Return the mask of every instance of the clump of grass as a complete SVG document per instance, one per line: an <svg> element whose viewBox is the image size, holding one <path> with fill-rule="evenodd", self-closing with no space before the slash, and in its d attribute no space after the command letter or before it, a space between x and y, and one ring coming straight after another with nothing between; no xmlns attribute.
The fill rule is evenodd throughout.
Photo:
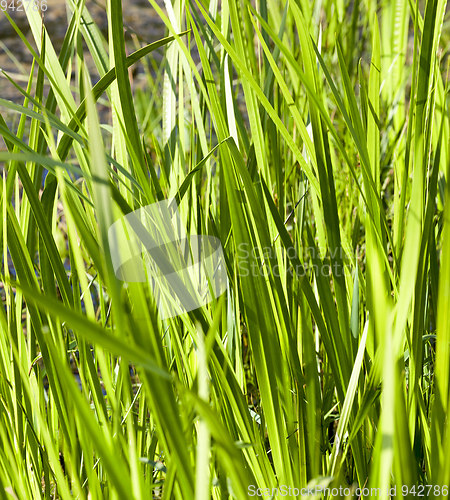
<svg viewBox="0 0 450 500"><path fill-rule="evenodd" d="M166 2L164 10L153 0L149 3L167 27L167 37L126 54L121 0L107 1L108 33L105 39L82 2L66 1L71 17L59 55L38 11L26 11L37 52L5 10L20 44L34 56L27 87L22 88L23 106L1 99L0 132L5 143L1 187L2 307L0 311L0 496L27 499L244 498L259 488L347 487L355 495L357 487L380 488L380 496L387 499L393 487L406 498L436 484L430 495L445 498L450 476L448 412L450 356L450 246L448 189L449 121L443 25L446 2L428 0L424 6L410 2L266 2ZM149 283L123 283L115 276L107 230L115 220L137 208L176 196L183 222L193 233L217 236L223 245L229 283L227 293L203 307L174 318L161 319ZM145 62L146 85L136 89L130 82L129 67ZM111 110L112 123L100 123L97 110L100 98ZM93 86L87 67L85 46L101 79ZM163 62L151 63L152 52L164 48ZM61 221L66 233L61 245Z"/></svg>

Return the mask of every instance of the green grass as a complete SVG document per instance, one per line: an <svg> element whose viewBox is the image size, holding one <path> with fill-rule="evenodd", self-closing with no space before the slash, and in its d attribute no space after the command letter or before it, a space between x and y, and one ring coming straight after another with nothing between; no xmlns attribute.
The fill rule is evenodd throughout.
<svg viewBox="0 0 450 500"><path fill-rule="evenodd" d="M349 487L346 497L358 498L357 487L381 488L377 498L387 499L396 487L397 497L447 498L450 481L450 386L450 254L448 61L446 3L438 0L417 4L403 0L380 3L366 1L274 2L176 0L163 11L154 0L149 3L167 26L167 37L131 52L124 38L121 0L107 1L108 33L104 37L82 2L67 1L71 21L58 55L37 11L27 10L33 45L4 11L17 33L17 45L34 57L21 105L3 99L0 89L1 183L2 301L0 316L0 499L245 499L259 488ZM120 217L143 206L176 196L181 216L190 233L218 236L224 249L229 285L227 293L199 309L162 321L149 283L124 283L115 277L107 229ZM143 67L144 86L131 85L129 67ZM100 78L94 86L88 70L88 53ZM111 123L99 120L99 104L111 111ZM153 51L164 50L163 62L156 64ZM17 84L5 74L2 86Z"/></svg>

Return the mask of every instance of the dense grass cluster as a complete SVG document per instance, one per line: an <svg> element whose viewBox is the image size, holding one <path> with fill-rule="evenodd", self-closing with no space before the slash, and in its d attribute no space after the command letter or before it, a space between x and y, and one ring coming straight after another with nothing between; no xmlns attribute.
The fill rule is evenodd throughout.
<svg viewBox="0 0 450 500"><path fill-rule="evenodd" d="M65 40L57 53L38 10L29 9L26 13L33 40L28 40L5 9L21 46L34 57L25 86L4 75L0 86L16 86L23 95L23 105L0 98L1 221L0 396L0 499L245 499L259 488L348 487L346 497L358 498L357 487L380 488L379 498L387 499L393 487L398 497L413 498L426 484L429 498L448 498L444 487L450 484L450 391L450 286L449 121L445 1L319 1L179 0L149 3L167 27L167 38L130 50L124 34L122 0L107 0L108 33L100 32L83 1L67 0L69 19ZM114 274L108 230L113 222L140 207L176 197L183 222L191 233L216 236L223 245L229 284L227 292L205 306L173 318L161 319L150 283L123 283ZM141 86L132 79L132 68L138 68Z"/></svg>

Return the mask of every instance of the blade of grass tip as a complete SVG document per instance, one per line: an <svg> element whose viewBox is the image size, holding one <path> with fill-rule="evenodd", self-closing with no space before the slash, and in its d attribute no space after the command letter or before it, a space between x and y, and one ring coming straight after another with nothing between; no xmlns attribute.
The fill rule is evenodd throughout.
<svg viewBox="0 0 450 500"><path fill-rule="evenodd" d="M251 22L244 22L249 19L248 9L244 10L243 17L239 2L230 2L230 18L235 44L237 57L244 62L248 71L253 77L257 72L253 46L249 45L247 37L243 33L242 26L249 36L248 30L251 30ZM259 170L271 186L270 173L264 153L263 155L264 145L263 133L261 123L261 118L257 101L256 96L248 79L244 78L242 81L249 121L252 134L256 157Z"/></svg>
<svg viewBox="0 0 450 500"><path fill-rule="evenodd" d="M366 418L374 408L381 395L380 380L380 376L381 350L378 350L376 354L368 374L365 378L365 383L364 392L360 400L357 413L352 425L351 430L343 452L343 461L347 455L347 450L363 425ZM367 320L364 327L367 328Z"/></svg>
<svg viewBox="0 0 450 500"><path fill-rule="evenodd" d="M109 65L108 64L108 56L104 47L106 43L101 31L93 19L88 9L85 5L85 1L80 2L80 4L76 4L73 0L68 0L68 5L71 11L80 16L80 32L81 32L101 78L107 73Z"/></svg>
<svg viewBox="0 0 450 500"><path fill-rule="evenodd" d="M68 70L68 66L71 60L73 47L80 24L80 17L74 14L71 19L62 44L58 58L63 72L67 74ZM57 102L53 88L50 86L45 104L46 108L49 113L54 113L56 110ZM40 137L40 144L37 152L43 153L46 149L46 145L42 143L44 138ZM39 71L43 71L42 66ZM46 40L43 37L43 42Z"/></svg>
<svg viewBox="0 0 450 500"><path fill-rule="evenodd" d="M356 356L350 379L347 390L346 396L340 414L339 422L331 455L327 475L334 476L336 472L337 461L344 435L347 431L347 427L349 423L357 389L359 377L361 372L368 330L368 322L364 329Z"/></svg>
<svg viewBox="0 0 450 500"><path fill-rule="evenodd" d="M298 127L302 138L305 142L306 149L313 160L315 159L313 143L302 118L297 105L293 99L291 93L285 80L277 66L276 60L270 52L268 47L262 39L262 35L258 29L255 20L251 18L255 30L262 45L266 57L269 63L272 74L271 79L275 78L285 98L287 106L292 114L296 124ZM259 13L254 12L256 16L260 19ZM280 51L279 47L277 46L278 51Z"/></svg>
<svg viewBox="0 0 450 500"><path fill-rule="evenodd" d="M162 201L165 199L155 167L149 153L147 152L146 148L145 139L143 135L142 140L142 146L146 162L146 166L150 174L156 194L157 200Z"/></svg>
<svg viewBox="0 0 450 500"><path fill-rule="evenodd" d="M203 110L200 109L200 100L203 107L208 108L211 113L217 118L216 114L212 112L211 105L205 83L209 81L202 76L197 68L197 63L193 60L190 49L182 42L176 30L177 23L173 9L170 3L166 3L169 19L155 0L150 0L150 3L160 18L177 41L179 50L183 55L180 60L191 97L191 103L198 129L198 135L204 156L207 154L208 148L203 119ZM191 30L196 30L190 12L186 8L186 19ZM199 50L206 54L206 52L198 37L196 37ZM193 81L194 75L200 89L200 96L198 96ZM164 169L163 177L167 174ZM202 61L203 68L206 64ZM194 10L194 15L198 15ZM228 135L227 133L222 139Z"/></svg>
<svg viewBox="0 0 450 500"><path fill-rule="evenodd" d="M228 138L216 145L204 158L200 160L197 164L187 175L178 190L170 206L171 210L181 203L182 200L192 182L194 175L201 170L202 167L219 147L229 140Z"/></svg>
<svg viewBox="0 0 450 500"><path fill-rule="evenodd" d="M318 97L309 83L309 79L302 72L292 55L287 51L285 46L281 43L276 35L255 11L255 14L266 29L270 32L272 37L280 48L285 56L297 70L297 74L308 92L308 96L315 104L327 126L328 130L332 133L335 143L345 160L347 164L364 201L371 219L374 219L372 204L372 197L366 198L363 190L361 189L359 176L357 174L337 131L333 125L319 97ZM339 108L343 115L346 123L357 147L361 160L364 183L369 191L375 190L374 182L372 178L368 173L370 169L367 151L367 147L365 142L360 142L346 111L345 107L333 82L321 55L313 41L312 44L319 62L330 86ZM383 210L382 214L383 227L388 228ZM391 273L387 255L385 255L388 272ZM382 207L382 202L379 197L375 197L376 202ZM382 239L382 234L377 232L376 237L380 242ZM395 283L391 275L391 280L395 288ZM282 126L276 126L282 131ZM320 196L320 190L316 193ZM316 181L311 183L315 185ZM277 119L272 117L274 121ZM314 151L312 155L314 158Z"/></svg>
<svg viewBox="0 0 450 500"><path fill-rule="evenodd" d="M225 97L227 113L228 123L228 127L230 135L234 139L237 146L239 149L239 141L237 133L236 123L235 118L234 101L232 95L232 89L231 84L233 75L232 74L232 69L229 65L229 58L228 54L225 54L224 61L224 69L225 91Z"/></svg>
<svg viewBox="0 0 450 500"><path fill-rule="evenodd" d="M337 53L344 87L346 102L347 100L348 113L352 121L352 123L358 138L361 144L366 144L366 136L365 132L357 104L353 86L351 82L350 77L346 70L347 61L345 60L340 43L337 43Z"/></svg>
<svg viewBox="0 0 450 500"><path fill-rule="evenodd" d="M393 70L393 89L396 94L403 84L404 78L404 71L408 46L408 31L410 18L408 4L407 0L397 0L395 3L394 26L393 38L392 42L393 52L396 58ZM398 131L405 117L405 100L400 98L397 105L397 110L394 116L394 125Z"/></svg>
<svg viewBox="0 0 450 500"><path fill-rule="evenodd" d="M41 47L42 37L45 37L45 60L43 68L45 68L47 75L51 80L53 89L63 117L63 121L68 121L75 111L76 107L74 98L70 90L69 85L50 39L46 33L45 27L43 27L41 14L38 10L30 9L25 9L31 31L35 42L38 47Z"/></svg>
<svg viewBox="0 0 450 500"><path fill-rule="evenodd" d="M334 145L338 147L347 164L364 201L366 208L371 219L373 227L377 229L376 219L373 204L378 204L381 216L382 224L389 236L390 234L383 208L381 197L373 194L377 192L375 182L370 173L370 165L366 141L361 142L357 133L354 128L351 120L347 113L345 106L343 102L319 51L312 40L314 51L331 88L337 104L342 114L354 141L359 153L363 176L365 191L369 192L372 196L367 196L361 188L359 176L357 175L337 132L325 110L309 88L307 82L303 81L309 92L309 97L314 101L320 112L323 119L327 125L335 140ZM361 98L361 104L363 117L367 117L369 113L368 99ZM361 95L367 97L366 86L364 80L361 83ZM382 242L384 234L377 230L375 234L378 242ZM385 259L387 269L390 273L390 268L388 259L386 254ZM396 284L391 277L394 286Z"/></svg>
<svg viewBox="0 0 450 500"><path fill-rule="evenodd" d="M170 36L148 45L138 50L127 57L125 63L126 69L127 69L145 56L174 40L175 37ZM104 75L93 87L92 92L94 101L95 103L117 78L116 66L107 71ZM86 97L80 104L77 109L74 117L72 117L67 127L74 132L78 131L79 123L83 122L86 116ZM58 145L58 156L63 160L65 159L70 149L72 142L72 137L65 135L61 139ZM178 35L181 36L188 32L183 32Z"/></svg>
<svg viewBox="0 0 450 500"><path fill-rule="evenodd" d="M351 331L355 339L359 338L359 303L360 305L359 298L359 281L358 277L359 273L358 265L356 262L356 267L355 274L353 290L352 304L350 321L350 325Z"/></svg>
<svg viewBox="0 0 450 500"><path fill-rule="evenodd" d="M270 117L274 122L281 134L288 144L296 159L306 174L312 186L320 197L320 191L317 179L312 168L305 160L301 152L293 138L264 94L263 90L260 88L247 68L245 63L238 55L231 45L222 35L201 5L197 2L198 7L210 27L220 42L224 47L236 66L241 72L243 78L248 81L253 91ZM305 141L312 144L310 138L306 136L301 138Z"/></svg>
<svg viewBox="0 0 450 500"><path fill-rule="evenodd" d="M162 139L164 150L164 166L166 174L169 178L171 173L178 170L178 164L175 164L177 141L175 137L176 117L177 89L178 65L180 48L178 44L173 44L167 49L166 56L163 89L163 98L162 121L163 119ZM176 32L180 32L180 18L181 2L176 0L173 7L171 2L166 2L167 13L171 27Z"/></svg>

